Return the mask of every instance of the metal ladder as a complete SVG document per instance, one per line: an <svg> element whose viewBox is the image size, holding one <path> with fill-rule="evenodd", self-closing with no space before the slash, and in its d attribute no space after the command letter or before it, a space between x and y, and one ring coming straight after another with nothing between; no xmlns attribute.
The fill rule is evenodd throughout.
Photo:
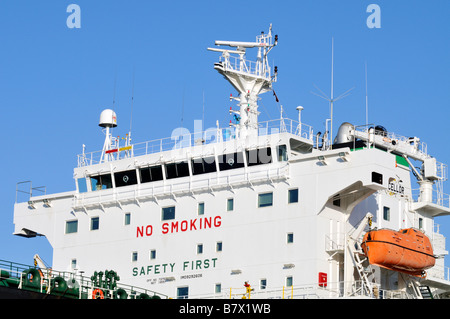
<svg viewBox="0 0 450 319"><path fill-rule="evenodd" d="M401 274L402 277L405 282L408 282L408 288L412 289L413 293L413 296L418 299L436 299L433 295L429 286L422 286L417 278L413 278L413 277L407 275Z"/></svg>
<svg viewBox="0 0 450 319"><path fill-rule="evenodd" d="M434 299L433 295L429 287L430 286L419 286L418 288L423 299Z"/></svg>
<svg viewBox="0 0 450 319"><path fill-rule="evenodd" d="M364 288L367 295L372 295L373 293L373 285L368 276L369 273L372 273L370 265L367 268L363 266L363 264L367 259L368 258L364 255L360 249L356 249L356 247L350 243L349 242L349 247L352 255L354 264L364 284Z"/></svg>
<svg viewBox="0 0 450 319"><path fill-rule="evenodd" d="M373 283L369 279L368 274L372 272L372 269L369 263L368 267L369 271L367 271L363 264L367 259L362 250L359 240L360 239L364 229L368 224L370 228L372 224L372 214L367 213L364 219L360 223L358 227L353 232L349 234L347 245L351 255L353 263L357 270L363 283L363 289L365 289L365 293L369 296L373 296Z"/></svg>

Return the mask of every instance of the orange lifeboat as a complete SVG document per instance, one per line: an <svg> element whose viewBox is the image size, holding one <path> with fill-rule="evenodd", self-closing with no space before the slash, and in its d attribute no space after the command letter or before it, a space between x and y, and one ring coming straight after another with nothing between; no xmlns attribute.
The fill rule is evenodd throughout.
<svg viewBox="0 0 450 319"><path fill-rule="evenodd" d="M370 263L384 268L409 274L414 276L421 277L425 277L425 270L434 266L435 262L435 258L430 240L427 236L418 230L411 228L395 231L387 229L373 230L366 233L361 246Z"/></svg>

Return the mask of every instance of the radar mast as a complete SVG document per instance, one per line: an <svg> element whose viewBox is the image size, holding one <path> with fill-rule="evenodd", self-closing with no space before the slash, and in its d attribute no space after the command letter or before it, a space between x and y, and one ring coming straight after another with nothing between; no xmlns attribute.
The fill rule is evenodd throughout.
<svg viewBox="0 0 450 319"><path fill-rule="evenodd" d="M219 62L214 63L214 68L227 79L238 92L239 96L237 97L230 96L230 100L234 99L238 101L239 111L229 111L238 115L236 124L237 136L244 138L250 135L257 135L258 129L258 99L259 94L272 90L272 83L277 81L277 67L275 67L273 76L268 61L268 53L277 45L278 37L276 34L272 44L272 25L270 25L269 31L266 35L263 31L256 38L256 42L215 41L215 46L227 46L236 48L236 50L213 48L208 48L208 50L222 53ZM251 48L258 48L257 57L256 62L245 59L246 49Z"/></svg>

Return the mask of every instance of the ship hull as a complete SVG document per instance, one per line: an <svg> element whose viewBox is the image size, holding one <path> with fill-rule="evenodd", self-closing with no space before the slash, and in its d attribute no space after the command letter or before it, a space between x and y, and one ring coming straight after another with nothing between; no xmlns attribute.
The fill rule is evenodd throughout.
<svg viewBox="0 0 450 319"><path fill-rule="evenodd" d="M48 294L16 288L0 286L0 299L55 299L66 299L66 298L59 296Z"/></svg>
<svg viewBox="0 0 450 319"><path fill-rule="evenodd" d="M370 263L384 268L409 274L418 277L423 277L426 270L434 266L435 259L430 241L424 234L414 229L408 229L397 231L382 229L369 232L365 234L362 245L362 248Z"/></svg>

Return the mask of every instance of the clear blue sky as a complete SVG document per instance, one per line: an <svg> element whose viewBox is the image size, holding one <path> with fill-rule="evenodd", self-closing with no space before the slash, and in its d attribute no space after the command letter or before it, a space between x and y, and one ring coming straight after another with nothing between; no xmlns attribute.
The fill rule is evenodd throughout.
<svg viewBox="0 0 450 319"><path fill-rule="evenodd" d="M130 128L131 100L134 79L134 100L132 128L134 143L166 137L182 123L191 131L195 120L205 117L205 128L214 126L217 119L225 127L229 121L229 94L235 91L212 67L219 54L205 50L217 40L253 41L256 35L273 23L273 32L279 35L279 45L271 52L271 63L278 66L279 76L274 88L289 118L297 119L296 106L304 106L302 121L323 132L329 112L328 103L311 93L315 86L330 94L331 40L334 36L334 62L335 96L355 86L351 95L335 104L334 120L337 126L344 121L365 125L365 62L368 68L369 122L383 125L389 130L405 136L417 136L428 145L428 151L440 161L450 165L449 133L450 5L449 0L415 1L350 0L346 1L313 0L247 1L134 1L60 0L46 1L2 0L0 4L0 103L2 124L2 183L0 195L0 258L25 263L32 263L33 254L38 253L50 264L52 260L51 249L45 238L27 239L13 236L13 208L17 182L31 180L34 186L46 185L48 193L74 190L73 169L85 143L87 152L101 149L104 138L98 124L99 112L115 103L119 126L114 133L124 136ZM261 96L261 120L279 117L279 109L272 95L267 93ZM381 28L368 29L366 7L372 3L379 4L381 11ZM81 7L81 28L67 28L67 8L73 2ZM446 237L450 237L450 216L438 220ZM205 113L202 114L203 93L205 97ZM443 189L450 194L449 185Z"/></svg>

